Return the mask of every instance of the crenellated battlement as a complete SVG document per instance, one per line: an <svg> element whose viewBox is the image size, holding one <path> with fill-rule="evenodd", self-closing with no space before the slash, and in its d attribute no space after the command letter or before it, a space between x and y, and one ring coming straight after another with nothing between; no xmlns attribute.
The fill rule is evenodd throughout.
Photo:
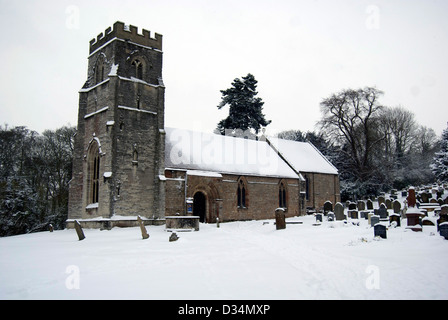
<svg viewBox="0 0 448 320"><path fill-rule="evenodd" d="M150 31L143 29L141 34L138 33L138 27L131 25L127 26L122 22L116 21L113 26L106 29L104 33L99 34L95 40L95 38L90 41L90 54L103 45L109 41L114 38L118 38L124 40L128 40L136 43L142 45L154 48L162 51L162 40L163 36L161 34L155 33L154 38L151 38Z"/></svg>

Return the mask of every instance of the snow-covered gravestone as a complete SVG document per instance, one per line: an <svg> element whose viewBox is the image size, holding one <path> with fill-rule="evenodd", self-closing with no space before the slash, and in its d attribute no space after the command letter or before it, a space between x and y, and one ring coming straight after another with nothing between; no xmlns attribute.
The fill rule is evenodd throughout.
<svg viewBox="0 0 448 320"><path fill-rule="evenodd" d="M326 201L324 204L323 208L324 212L324 214L326 214L332 211L333 211L333 206L331 201Z"/></svg>
<svg viewBox="0 0 448 320"><path fill-rule="evenodd" d="M368 199L366 205L367 203L367 210L373 210L373 203L371 199Z"/></svg>
<svg viewBox="0 0 448 320"><path fill-rule="evenodd" d="M275 211L276 226L276 230L286 229L285 214L285 210L282 208L277 208Z"/></svg>
<svg viewBox="0 0 448 320"><path fill-rule="evenodd" d="M447 241L448 239L448 222L444 222L439 225L439 229L440 235L444 237Z"/></svg>
<svg viewBox="0 0 448 320"><path fill-rule="evenodd" d="M385 204L383 203L381 203L380 208L376 210L375 214L379 215L381 221L382 220L388 220L388 211Z"/></svg>
<svg viewBox="0 0 448 320"><path fill-rule="evenodd" d="M143 222L140 216L138 216L137 219L138 222L141 230L142 237L143 239L147 239L149 238L149 234L148 234Z"/></svg>
<svg viewBox="0 0 448 320"><path fill-rule="evenodd" d="M76 219L74 222L74 226L77 233L78 237L80 241L84 239L85 239L85 234L84 236L83 230L80 224Z"/></svg>
<svg viewBox="0 0 448 320"><path fill-rule="evenodd" d="M386 226L380 223L378 223L374 225L374 236L376 237L378 236L384 239L387 239L387 230Z"/></svg>
<svg viewBox="0 0 448 320"><path fill-rule="evenodd" d="M399 214L400 214L401 209L401 205L400 201L396 200L394 200L392 205L394 213Z"/></svg>
<svg viewBox="0 0 448 320"><path fill-rule="evenodd" d="M334 213L336 218L336 220L340 221L341 220L345 220L344 209L343 205L339 202L338 201L335 205L334 209Z"/></svg>

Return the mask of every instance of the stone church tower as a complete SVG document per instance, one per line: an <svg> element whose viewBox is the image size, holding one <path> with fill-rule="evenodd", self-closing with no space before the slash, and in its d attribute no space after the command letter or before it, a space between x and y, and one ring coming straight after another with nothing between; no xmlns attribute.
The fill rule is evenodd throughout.
<svg viewBox="0 0 448 320"><path fill-rule="evenodd" d="M139 34L136 27L117 22L90 42L90 49L88 59L88 77L83 87L79 92L79 109L77 131L74 144L73 177L70 183L70 191L68 221L75 219L94 219L101 217L106 220L113 221L126 220L126 216L135 216L139 215L149 221L164 220L165 210L164 152L165 144L164 115L164 95L165 89L162 78L162 35L156 33L152 39L149 31L144 30Z"/></svg>

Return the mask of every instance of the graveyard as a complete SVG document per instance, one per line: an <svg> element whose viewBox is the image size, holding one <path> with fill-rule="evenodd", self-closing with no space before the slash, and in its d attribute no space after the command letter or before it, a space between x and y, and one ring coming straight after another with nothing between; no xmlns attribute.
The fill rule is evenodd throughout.
<svg viewBox="0 0 448 320"><path fill-rule="evenodd" d="M448 208L444 203L433 203L430 199L446 197L446 193L426 199L426 191L416 188L416 208L425 210L409 220L403 210L408 194L400 192L385 195L371 201L351 202L338 205L328 204L321 212L282 220L282 210L273 213L272 219L221 223L219 227L214 224L200 224L199 231L169 232L165 226L114 228L110 230L84 229L82 241L73 229L0 238L0 299L188 299L370 299L390 300L411 299L448 299L448 275L445 270L448 263L448 242L443 235L448 223L437 222ZM409 206L407 212L418 211Z"/></svg>

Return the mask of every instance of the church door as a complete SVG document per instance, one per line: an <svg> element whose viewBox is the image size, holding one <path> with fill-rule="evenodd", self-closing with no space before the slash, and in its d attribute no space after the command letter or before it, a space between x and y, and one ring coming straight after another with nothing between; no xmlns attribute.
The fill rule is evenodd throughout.
<svg viewBox="0 0 448 320"><path fill-rule="evenodd" d="M206 222L206 197L202 192L198 192L194 194L193 205L193 214L200 217L200 222Z"/></svg>

